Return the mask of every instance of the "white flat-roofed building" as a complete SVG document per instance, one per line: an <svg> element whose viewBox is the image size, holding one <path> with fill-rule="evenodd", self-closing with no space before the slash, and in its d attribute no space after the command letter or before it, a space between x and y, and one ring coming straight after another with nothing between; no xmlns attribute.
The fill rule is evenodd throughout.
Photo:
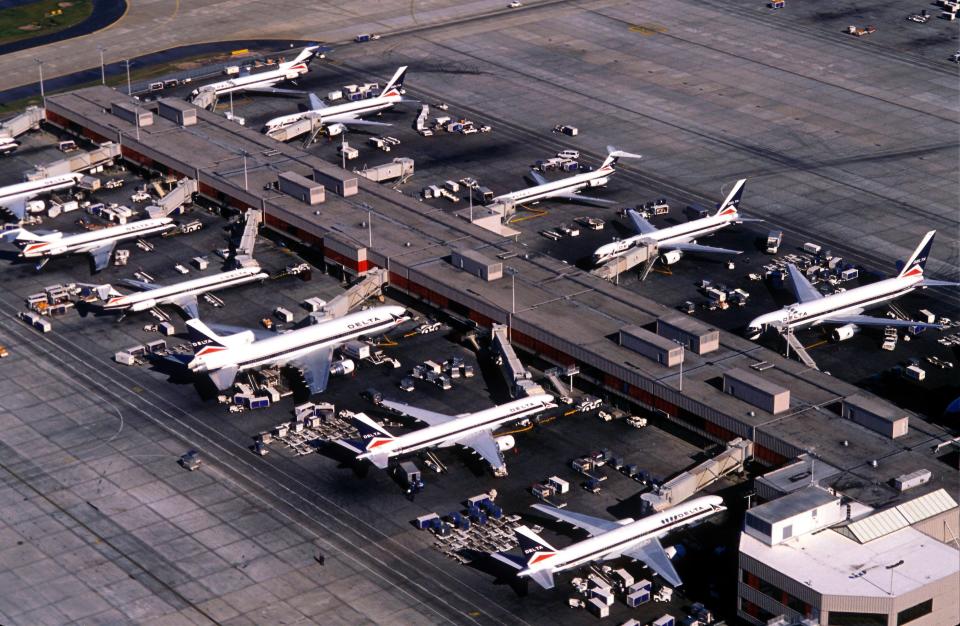
<svg viewBox="0 0 960 626"><path fill-rule="evenodd" d="M911 506L909 502L892 509L870 513L861 520L793 536L773 544L751 532L741 533L738 593L738 615L751 624L764 624L771 618L782 615L791 623L810 618L826 626L927 626L960 623L960 554L956 537L944 542L909 525L891 526L883 523L890 511L900 515L900 508ZM930 518L956 511L956 503L948 496L925 497L923 502L944 500L943 507L952 502L954 509L928 512ZM803 512L789 504L782 506L787 518ZM876 531L869 534L857 527L865 522Z"/></svg>

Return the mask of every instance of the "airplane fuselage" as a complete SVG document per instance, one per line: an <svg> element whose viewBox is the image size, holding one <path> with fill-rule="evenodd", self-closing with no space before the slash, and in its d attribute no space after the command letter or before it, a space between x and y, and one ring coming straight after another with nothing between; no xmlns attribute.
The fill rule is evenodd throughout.
<svg viewBox="0 0 960 626"><path fill-rule="evenodd" d="M265 279L269 276L258 267L247 267L203 277L133 294L111 297L101 307L106 311L124 311L128 310L136 312L150 309L158 305L174 303L180 298L197 295L247 283L252 281Z"/></svg>
<svg viewBox="0 0 960 626"><path fill-rule="evenodd" d="M25 258L37 258L74 253L85 253L109 243L153 234L174 228L173 220L168 217L135 221L127 224L88 232L51 239L23 240L19 243L23 246L19 256Z"/></svg>
<svg viewBox="0 0 960 626"><path fill-rule="evenodd" d="M893 277L870 284L802 303L796 303L754 319L748 326L753 336L758 337L765 327L773 326L783 330L807 327L819 324L825 319L844 314L858 314L862 311L907 294L916 289L923 280L922 275Z"/></svg>
<svg viewBox="0 0 960 626"><path fill-rule="evenodd" d="M75 186L82 176L77 173L69 173L7 186L0 188L0 207L4 207L16 202L30 199L39 195Z"/></svg>
<svg viewBox="0 0 960 626"><path fill-rule="evenodd" d="M571 569L595 561L620 554L649 541L660 537L676 529L699 521L723 509L723 499L718 496L704 496L641 519L624 524L620 527L587 539L551 553L543 553L534 558L525 569L519 572L518 576L529 576L535 572L545 570L555 573Z"/></svg>
<svg viewBox="0 0 960 626"><path fill-rule="evenodd" d="M653 245L657 247L671 243L690 243L699 238L713 233L737 222L740 217L735 213L724 215L713 215L643 234L639 234L606 244L597 249L593 255L593 261L597 264L601 264L623 255L635 247L642 245Z"/></svg>
<svg viewBox="0 0 960 626"><path fill-rule="evenodd" d="M445 423L425 428L394 438L384 438L372 440L364 453L358 455L357 459L365 459L374 456L384 456L391 457L430 447L443 446L480 431L493 429L505 423L522 419L539 413L553 406L553 396L546 394L538 394L513 401L451 420Z"/></svg>
<svg viewBox="0 0 960 626"><path fill-rule="evenodd" d="M307 354L331 346L338 345L362 335L374 335L386 332L408 319L404 308L399 306L380 306L302 328L254 342L252 333L248 333L239 341L235 339L226 347L207 345L197 352L188 366L193 372L211 372L230 367L236 367L238 372L276 363L287 363Z"/></svg>
<svg viewBox="0 0 960 626"><path fill-rule="evenodd" d="M577 174L560 180L530 187L526 189L501 195L494 198L492 202L511 202L515 204L531 203L556 196L575 192L587 187L592 187L605 185L614 171L614 167L611 163L594 171Z"/></svg>

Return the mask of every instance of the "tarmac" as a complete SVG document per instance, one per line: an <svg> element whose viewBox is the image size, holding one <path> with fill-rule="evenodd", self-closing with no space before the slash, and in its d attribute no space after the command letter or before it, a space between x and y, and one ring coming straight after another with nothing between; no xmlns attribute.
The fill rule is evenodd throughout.
<svg viewBox="0 0 960 626"><path fill-rule="evenodd" d="M13 318L25 295L54 282L90 280L84 264L53 260L38 276L28 264L5 267L0 341L11 350L0 387L0 438L5 508L0 529L0 622L17 624L78 623L593 623L588 613L566 609L567 577L553 593L534 588L522 596L489 571L456 565L433 549L431 537L408 523L425 512L447 513L464 498L495 487L507 512L523 513L532 501L528 486L555 473L578 484L568 461L607 446L663 479L699 461L706 443L661 423L639 431L587 415L559 418L549 426L516 435L519 451L508 455L509 479L494 482L469 455L443 451L447 474L425 474L428 488L411 503L385 472L357 472L330 450L298 458L276 445L264 459L250 453L254 435L290 418L291 400L262 411L230 414L204 391L161 370L122 367L109 361L113 352L158 336L140 330L148 315L122 322L72 314L55 320L52 335L41 335ZM416 156L418 174L401 189L410 194L447 179L474 176L498 193L520 188L529 163L564 148L579 148L594 165L609 143L644 154L643 162L627 164L599 194L630 205L667 195L676 220L685 203L717 201L728 183L748 177L745 212L786 230L790 249L812 238L870 270L889 269L932 226L940 229L930 267L938 278L956 276L956 67L946 62L952 40L917 47L895 7L827 17L808 9L768 12L748 3L596 3L587 10L563 2L339 48L333 63L316 66L301 86L324 93L346 83L387 78L399 64L410 63L409 93L495 127L490 136L411 138L412 110L386 113L381 121L395 121L403 144L388 156L364 147L361 161L381 163L393 156ZM402 397L395 384L414 362L459 355L485 372L447 392L424 387L401 399L455 412L473 410L506 398L500 374L461 342L459 329L447 327L442 333L404 339L385 351L405 364L399 371L363 365L357 379L333 379L329 397L339 408L376 411L358 395L370 385ZM682 539L693 551L677 562L689 599L730 611L730 584L698 579L703 558L724 558L733 572L736 554L716 557L738 530L741 484L718 484L733 509L720 530L706 527ZM294 311L306 296L330 297L342 289L338 281L317 277L307 284L291 279L221 293L227 308L203 311L219 322L252 326L279 303ZM523 243L575 264L595 245L609 240L615 227L554 243L537 232L587 213L613 220L613 212L549 202L547 215L522 221ZM641 285L625 276L627 284L672 305L694 297L693 281L729 272L716 262L688 258ZM175 278L172 265L220 245L213 227L202 234L157 241L156 253L133 252L132 262L165 281ZM612 473L599 497L575 487L570 509L610 518L637 514L638 484ZM251 125L296 108L295 101L251 98L234 102ZM49 154L28 145L0 173L5 181ZM263 241L257 256L276 271L297 259L288 250ZM739 227L710 240L711 245L746 245L767 229ZM878 21L880 31L863 41L841 33L844 21ZM171 16L175 26L188 15L209 28L226 2ZM862 357L864 373L876 363L849 342L835 346L837 362ZM668 610L663 604L628 613L620 603L613 618L651 620ZM189 449L199 449L204 467L188 473L175 460ZM704 318L735 329L750 310ZM556 122L580 127L577 139L549 134ZM130 44L144 32L123 21L115 27ZM560 545L578 536L544 523ZM757 309L779 296L753 289ZM938 34L950 26L936 21L919 27ZM470 13L437 5L435 16ZM345 14L343 32L363 31ZM383 9L406 21L398 2ZM335 161L333 145L313 149ZM189 34L165 29L181 45ZM454 210L443 200L424 207ZM97 281L128 271L109 269ZM161 3L138 6L157 13Z"/></svg>
<svg viewBox="0 0 960 626"><path fill-rule="evenodd" d="M567 461L607 446L662 480L699 461L706 443L678 435L668 423L639 431L619 422L604 424L594 414L559 417L549 425L516 435L517 450L508 454L509 479L494 480L475 456L451 450L439 453L448 472L424 474L428 487L411 502L387 472L353 467L336 446L322 446L315 455L297 456L283 446L273 444L267 457L256 457L250 450L256 435L292 418L290 397L271 408L235 414L214 401L212 390L160 365L125 367L112 362L112 353L159 337L142 327L156 320L144 313L123 319L72 312L53 319L54 332L43 336L14 318L26 295L58 282L110 282L141 269L164 283L181 278L172 265L206 254L217 272L211 250L224 246L221 219L200 209L188 215L207 225L199 234L151 239L157 250L147 253L130 244L131 263L91 276L86 262L56 258L37 274L30 263L11 262L6 251L0 340L10 351L3 370L15 373L0 383L0 444L4 452L2 501L9 502L0 534L0 621L11 624L114 623L331 623L537 623L545 614L564 624L594 620L587 612L566 610L567 583L552 591L515 589L488 560L464 568L435 550L431 534L413 529L411 520L426 513L458 511L464 498L495 488L506 512L526 514L533 499L527 487L556 473L572 482L571 508L609 517L638 516L640 484L611 471L599 497L583 491ZM486 354L464 347L461 330L447 326L438 334L392 337L399 345L382 349L403 362L402 369L362 364L355 378L334 378L323 400L351 410L383 415L360 396L371 385L389 397L452 413L481 409L509 398L502 375ZM340 282L316 272L309 283L287 277L218 293L226 307L200 306L207 321L251 327L278 305L304 314L298 303L307 297L331 298L343 290ZM477 378L457 380L451 392L422 384L410 395L396 386L414 363L456 356L477 367ZM691 553L677 565L703 595L716 582L700 580L694 555L715 545L706 527L680 537ZM300 259L290 250L261 238L256 257L273 275ZM22 168L24 159L53 160L52 136L30 135L23 151L3 167ZM690 601L678 593L675 602L632 610L618 604L613 614L653 619ZM125 187L98 195L98 200L124 202L136 183L129 173L108 171L103 178L125 177ZM547 526L547 536L561 546L580 536L535 514L530 521ZM204 464L192 473L179 466L176 459L195 448ZM44 227L75 231L76 212L45 222ZM643 568L627 565L640 578Z"/></svg>

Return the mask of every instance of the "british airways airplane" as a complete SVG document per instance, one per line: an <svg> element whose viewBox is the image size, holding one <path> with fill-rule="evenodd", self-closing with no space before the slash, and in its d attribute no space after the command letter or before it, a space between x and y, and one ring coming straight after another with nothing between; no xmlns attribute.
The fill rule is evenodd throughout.
<svg viewBox="0 0 960 626"><path fill-rule="evenodd" d="M839 326L833 333L835 340L848 339L861 326L943 328L937 324L864 315L864 311L911 292L918 288L960 286L960 283L925 278L924 270L936 231L929 230L897 276L835 294L825 296L818 291L792 263L788 265L791 287L798 302L782 309L759 316L749 323L746 334L749 339L757 339L770 327L780 332L824 324Z"/></svg>

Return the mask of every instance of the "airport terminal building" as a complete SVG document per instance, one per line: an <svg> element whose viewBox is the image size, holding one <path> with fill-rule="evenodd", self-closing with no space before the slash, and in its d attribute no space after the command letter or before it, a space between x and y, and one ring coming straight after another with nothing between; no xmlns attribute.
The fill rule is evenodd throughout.
<svg viewBox="0 0 960 626"><path fill-rule="evenodd" d="M944 488L879 512L860 505L847 502L814 484L748 510L740 540L738 583L738 615L751 624L767 624L782 616L789 623L817 623L829 626L921 626L959 623L960 617L960 555L957 531L960 508Z"/></svg>

